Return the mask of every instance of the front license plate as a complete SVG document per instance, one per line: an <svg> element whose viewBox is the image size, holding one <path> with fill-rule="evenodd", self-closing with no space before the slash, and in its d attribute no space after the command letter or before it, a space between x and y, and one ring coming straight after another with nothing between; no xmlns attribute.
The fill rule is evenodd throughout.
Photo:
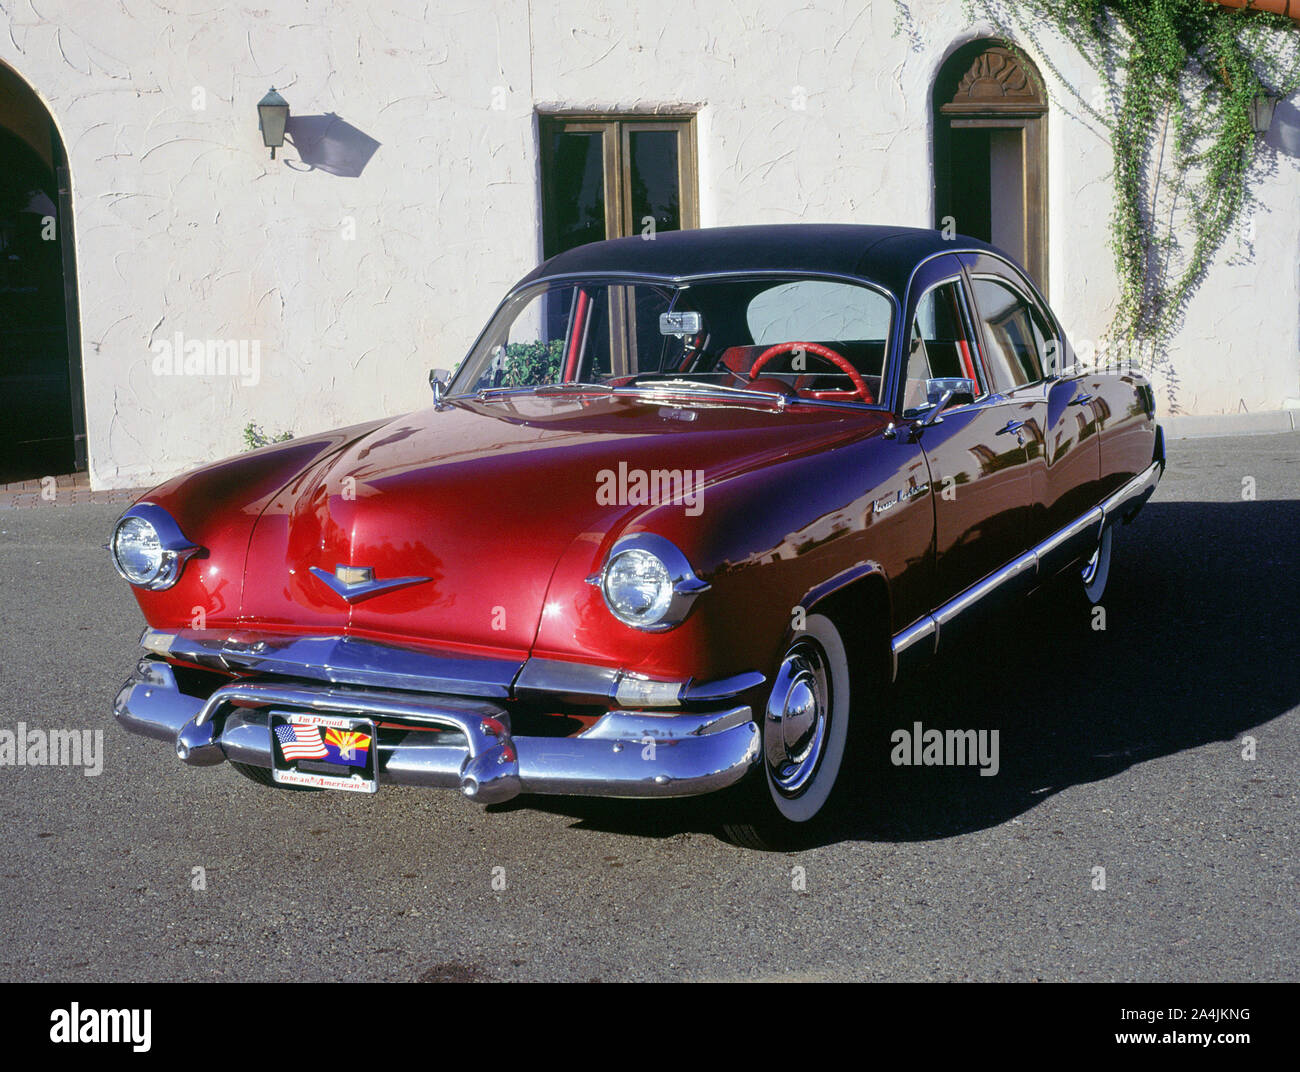
<svg viewBox="0 0 1300 1072"><path fill-rule="evenodd" d="M378 788L376 773L377 738L373 721L363 718L271 711L269 721L273 761L272 774L276 783L354 792L376 793Z"/></svg>

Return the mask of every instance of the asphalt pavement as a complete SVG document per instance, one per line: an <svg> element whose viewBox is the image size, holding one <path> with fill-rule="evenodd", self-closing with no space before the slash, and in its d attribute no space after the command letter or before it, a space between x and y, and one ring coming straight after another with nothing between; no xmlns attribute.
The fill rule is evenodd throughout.
<svg viewBox="0 0 1300 1072"><path fill-rule="evenodd" d="M1151 504L1116 539L1104 630L1057 600L1038 599L989 622L967 650L939 660L877 703L841 800L839 818L814 849L762 854L719 841L693 801L648 803L523 798L484 810L447 792L384 787L376 797L259 788L229 768L186 769L166 744L129 735L114 724L110 701L137 657L142 617L102 547L121 505L53 504L0 512L0 730L102 729L102 773L61 766L1 766L0 978L11 980L562 980L691 979L1042 980L1295 980L1300 978L1300 820L1296 805L1300 758L1300 433L1170 443L1170 467ZM889 733L918 721L932 727L998 730L1000 771L891 765Z"/></svg>

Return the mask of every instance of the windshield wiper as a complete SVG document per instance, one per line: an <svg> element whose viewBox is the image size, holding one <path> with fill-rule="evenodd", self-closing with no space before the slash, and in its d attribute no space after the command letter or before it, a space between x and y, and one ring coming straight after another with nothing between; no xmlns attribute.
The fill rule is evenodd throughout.
<svg viewBox="0 0 1300 1072"><path fill-rule="evenodd" d="M589 391L593 390L612 391L612 387L605 384L573 382L551 384L484 387L468 393L448 397L461 398L476 398L480 400L488 400L516 394L566 393L572 391Z"/></svg>
<svg viewBox="0 0 1300 1072"><path fill-rule="evenodd" d="M783 406L788 399L786 395L780 392L718 384L686 379L671 379L629 383L614 390L644 392L666 387L673 392L685 390L690 393L718 393L756 398L775 399Z"/></svg>
<svg viewBox="0 0 1300 1072"><path fill-rule="evenodd" d="M597 390L611 392L615 389L610 384L579 382L574 381L543 385L534 388L535 393L563 393L573 391L582 391Z"/></svg>

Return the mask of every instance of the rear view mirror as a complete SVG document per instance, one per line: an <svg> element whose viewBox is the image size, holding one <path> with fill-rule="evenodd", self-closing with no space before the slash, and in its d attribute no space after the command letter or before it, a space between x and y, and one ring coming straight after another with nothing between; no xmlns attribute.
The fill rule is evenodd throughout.
<svg viewBox="0 0 1300 1072"><path fill-rule="evenodd" d="M662 312L659 318L659 329L662 336L693 336L699 334L702 329L702 317L699 312L691 311Z"/></svg>
<svg viewBox="0 0 1300 1072"><path fill-rule="evenodd" d="M450 372L445 369L434 369L429 371L429 383L434 395L435 404L441 403L446 396L449 386Z"/></svg>

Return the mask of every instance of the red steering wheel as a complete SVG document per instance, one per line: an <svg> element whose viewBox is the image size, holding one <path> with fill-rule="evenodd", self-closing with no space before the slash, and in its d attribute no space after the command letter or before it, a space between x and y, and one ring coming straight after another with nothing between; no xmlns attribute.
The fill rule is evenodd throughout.
<svg viewBox="0 0 1300 1072"><path fill-rule="evenodd" d="M776 344L763 351L754 362L749 371L747 378L751 381L755 379L760 369L774 357L782 353L799 350L824 358L837 366L849 377L854 389L850 391L837 391L813 392L813 396L818 398L835 397L858 397L867 404L875 404L874 395L856 368L843 356L827 347L816 343L791 341Z"/></svg>

